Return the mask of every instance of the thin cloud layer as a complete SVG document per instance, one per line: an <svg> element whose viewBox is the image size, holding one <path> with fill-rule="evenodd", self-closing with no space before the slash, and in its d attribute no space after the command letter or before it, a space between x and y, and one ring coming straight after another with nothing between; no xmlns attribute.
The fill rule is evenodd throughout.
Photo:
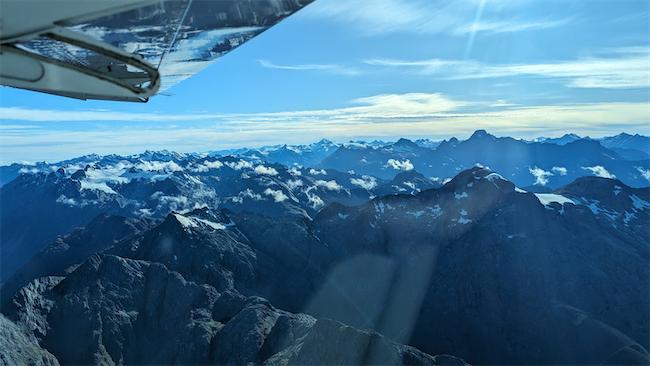
<svg viewBox="0 0 650 366"><path fill-rule="evenodd" d="M323 19L345 24L355 30L355 34L367 37L394 34L407 34L430 35L445 34L455 36L464 36L478 32L493 34L538 30L564 26L571 21L571 17L559 19L522 19L515 17L504 22L502 15L503 11L515 9L522 5L511 2L428 1L394 0L374 0L372 1L320 1L307 8L299 17L310 19ZM478 11L482 17L476 17Z"/></svg>
<svg viewBox="0 0 650 366"><path fill-rule="evenodd" d="M258 61L262 67L273 69L303 71L313 70L325 72L333 74L338 74L342 75L353 76L361 73L357 70L342 65L332 64L313 64L291 65L278 65L266 60L258 60Z"/></svg>
<svg viewBox="0 0 650 366"><path fill-rule="evenodd" d="M590 103L538 106L503 106L502 110L476 111L476 103L455 99L440 93L411 93L407 94L383 94L352 100L354 106L340 109L270 113L221 115L192 128L144 125L147 127L100 127L82 130L61 129L49 119L36 128L22 128L12 121L17 128L3 128L0 155L3 164L21 160L47 160L52 162L88 153L108 154L112 153L131 154L147 150L205 151L246 146L252 147L282 143L311 143L316 137L344 141L393 137L397 136L408 137L446 138L467 135L479 128L515 137L532 138L542 135L562 134L568 131L594 137L625 132L648 134L647 122L650 118L647 102L605 103ZM43 119L48 115L54 115L55 121L69 114L75 119L81 114L95 121L107 121L114 113L110 111L93 111L87 115L84 111L51 111L22 109L21 115L30 126L34 125L33 118ZM492 104L505 104L496 99Z"/></svg>
<svg viewBox="0 0 650 366"><path fill-rule="evenodd" d="M433 59L412 61L391 59L370 59L364 61L367 65L406 69L425 75L435 76L451 80L458 80L492 78L526 76L556 79L572 88L600 88L621 89L644 88L650 87L650 66L648 62L650 55L650 49L634 48L619 50L614 56L606 57L593 57L561 62L538 64L492 65L473 60L451 60Z"/></svg>

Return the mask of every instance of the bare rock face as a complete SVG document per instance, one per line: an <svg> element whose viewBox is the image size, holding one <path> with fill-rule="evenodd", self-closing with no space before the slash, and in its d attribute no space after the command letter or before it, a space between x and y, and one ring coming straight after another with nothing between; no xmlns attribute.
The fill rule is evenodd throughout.
<svg viewBox="0 0 650 366"><path fill-rule="evenodd" d="M58 366L59 362L53 355L39 346L33 336L31 337L22 329L2 315L0 313L0 366L22 365L37 366Z"/></svg>
<svg viewBox="0 0 650 366"><path fill-rule="evenodd" d="M305 336L296 339L292 345L268 359L264 364L269 365L460 365L467 365L464 361L452 356L431 356L411 347L398 344L373 331L360 331L336 321L328 319L319 319L311 327Z"/></svg>
<svg viewBox="0 0 650 366"><path fill-rule="evenodd" d="M218 293L212 286L186 281L179 273L170 271L161 264L96 253L65 278L51 277L35 280L19 292L9 305L8 314L14 322L0 317L1 331L6 333L0 349L5 364L29 364L40 365L77 364L113 365L124 364L220 364L241 365L269 363L301 364L307 361L299 352L295 358L286 356L290 350L300 347L310 354L314 362L325 353L349 342L356 342L357 346L340 349L337 354L339 361L360 360L378 344L389 343L389 349L381 349L380 358L370 358L371 363L382 363L384 353L391 354L391 364L401 364L402 360L434 360L429 356L412 348L395 344L372 332L361 332L337 322L327 321L319 325L315 318L305 314L293 314L273 307L266 299L257 296L243 297L235 288Z"/></svg>
<svg viewBox="0 0 650 366"><path fill-rule="evenodd" d="M5 303L21 288L33 280L45 276L65 276L70 267L80 264L94 253L103 251L113 246L119 241L141 234L159 224L161 220L144 217L136 218L129 218L118 216L113 216L103 213L93 219L88 225L77 229L67 235L58 238L37 253L22 267L6 280L0 291L0 304Z"/></svg>

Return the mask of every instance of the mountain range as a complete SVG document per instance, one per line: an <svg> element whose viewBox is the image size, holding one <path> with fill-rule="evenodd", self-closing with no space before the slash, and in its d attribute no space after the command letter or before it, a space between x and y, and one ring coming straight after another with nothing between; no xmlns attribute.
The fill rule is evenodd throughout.
<svg viewBox="0 0 650 366"><path fill-rule="evenodd" d="M117 217L101 214L85 226L47 245L20 270L16 288L22 287L2 307L4 332L11 335L0 342L4 359L19 360L23 357L64 364L250 364L498 364L648 364L650 294L650 189L630 187L618 179L584 176L550 193L529 193L489 168L476 167L460 172L443 186L406 194L391 194L348 206L332 201L311 218L304 215L278 215L204 207L182 213L173 211L162 219Z"/></svg>
<svg viewBox="0 0 650 366"><path fill-rule="evenodd" d="M39 172L49 173L55 171L60 167L64 167L70 170L82 168L91 163L98 163L105 158L139 159L161 161L176 161L185 159L189 156L222 156L233 155L249 161L279 163L288 167L310 167L326 158L342 147L348 149L370 149L390 146L395 143L376 140L369 142L360 141L345 143L338 143L323 139L321 141L307 145L284 145L266 146L256 149L244 148L214 151L201 154L182 154L166 151L154 152L148 151L142 154L123 157L115 155L103 157L93 154L52 164L45 162L28 163L30 162L14 163L10 165L0 166L0 186L10 182L21 174L33 174ZM650 159L650 137L638 135L621 134L600 139L592 139L588 137L581 137L575 134L566 134L559 138L551 138L541 137L530 140L518 140L529 144L549 143L561 146L579 140L599 141L602 146L615 152L623 159L633 161L645 160ZM444 142L454 146L462 141L454 137L449 140L435 141L424 139L415 140L414 144L422 148L435 149ZM483 135L488 133L482 130Z"/></svg>
<svg viewBox="0 0 650 366"><path fill-rule="evenodd" d="M427 189L439 187L462 170L477 166L486 166L498 172L521 188L533 192L549 192L582 176L597 176L615 178L632 187L647 186L650 179L650 160L629 161L593 140L578 139L563 145L498 138L480 129L464 142L453 138L432 148L422 141L417 144L404 138L392 144L375 141L370 143L354 142L338 144L325 140L309 145L295 147L283 145L255 150L242 150L233 155L188 154L163 151L126 156L112 155L89 155L51 165L42 162L31 166L14 164L0 168L0 177L11 178L16 171L23 173L0 188L0 262L0 278L3 283L42 248L57 237L87 224L101 212L135 218L140 216L162 218L172 211L185 212L200 207L227 208L235 212L249 211L272 216L295 215L312 218L326 205L333 202L349 205L361 204L376 196L404 193L414 194ZM621 134L606 141L617 146L627 146L644 137ZM302 167L302 163L312 163L310 168Z"/></svg>

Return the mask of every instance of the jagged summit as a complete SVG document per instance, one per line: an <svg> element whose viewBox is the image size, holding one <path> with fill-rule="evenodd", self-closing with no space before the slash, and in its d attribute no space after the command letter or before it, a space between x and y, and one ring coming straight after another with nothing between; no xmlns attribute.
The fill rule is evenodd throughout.
<svg viewBox="0 0 650 366"><path fill-rule="evenodd" d="M419 146L416 144L412 141L408 139L402 138L401 138L393 145L396 146L402 146L407 147L416 148Z"/></svg>
<svg viewBox="0 0 650 366"><path fill-rule="evenodd" d="M479 139L488 138L493 140L497 138L495 136L488 133L487 132L486 130L476 130L472 135L469 140L475 140Z"/></svg>

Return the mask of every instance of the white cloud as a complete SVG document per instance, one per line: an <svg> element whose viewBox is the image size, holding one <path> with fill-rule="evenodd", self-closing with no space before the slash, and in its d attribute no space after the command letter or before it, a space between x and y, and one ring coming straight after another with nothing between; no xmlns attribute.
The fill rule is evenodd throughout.
<svg viewBox="0 0 650 366"><path fill-rule="evenodd" d="M47 121L63 121L67 122L84 121L117 121L134 122L149 121L156 122L210 120L223 117L225 115L219 114L190 113L179 115L174 114L140 113L134 113L120 112L109 110L77 110L69 111L41 109L37 110L18 107L0 107L0 114L3 120L14 120L40 122ZM40 126L5 125L3 129L11 128L34 129Z"/></svg>
<svg viewBox="0 0 650 366"><path fill-rule="evenodd" d="M19 173L24 174L35 174L41 171L37 168L21 168L19 171Z"/></svg>
<svg viewBox="0 0 650 366"><path fill-rule="evenodd" d="M303 186L303 182L301 179L291 180L291 179L287 181L287 185L289 188L289 189L293 191L294 190L298 187L299 187Z"/></svg>
<svg viewBox="0 0 650 366"><path fill-rule="evenodd" d="M291 175L296 176L302 176L302 172L299 170L295 168L291 168L287 170Z"/></svg>
<svg viewBox="0 0 650 366"><path fill-rule="evenodd" d="M278 171L274 168L272 167L268 167L261 165L259 165L255 167L254 171L256 174L267 175L273 176L278 175Z"/></svg>
<svg viewBox="0 0 650 366"><path fill-rule="evenodd" d="M215 149L215 141L222 141L222 148L240 147L253 144L270 145L281 143L304 143L316 136L336 140L388 138L396 136L426 136L430 138L446 138L450 136L469 135L478 128L485 128L495 135L499 133L518 138L534 138L542 134L571 132L594 137L619 134L622 129L629 133L647 134L647 122L650 117L646 102L622 102L584 103L511 107L507 110L487 112L472 110L463 110L464 106L472 107L473 103L453 99L439 93L429 94L389 94L357 99L354 103L368 103L360 106L328 110L300 111L238 115L234 114L203 128L136 128L128 127L102 128L74 131L44 126L38 129L18 130L3 130L0 148L0 163L4 164L26 159L33 161L57 161L91 153L104 154L132 154L145 150L206 151ZM252 168L253 164L247 161L223 162L232 169ZM38 109L33 114L43 114Z"/></svg>
<svg viewBox="0 0 650 366"><path fill-rule="evenodd" d="M608 57L592 57L560 62L539 64L488 64L473 60L454 60L430 59L413 61L390 59L371 59L363 61L368 65L397 68L406 68L421 74L436 76L444 79L455 80L493 78L519 76L541 77L556 79L572 88L602 88L619 89L642 88L650 87L650 71L648 67L649 49L641 50L620 51Z"/></svg>
<svg viewBox="0 0 650 366"><path fill-rule="evenodd" d="M308 199L308 205L314 209L316 210L317 209L325 205L324 201L318 196L316 194L312 193L309 191L306 192Z"/></svg>
<svg viewBox="0 0 650 366"><path fill-rule="evenodd" d="M163 194L165 193L158 191L151 195L151 198L158 201L158 205L156 207L156 211L163 212L175 211L179 212L185 209L185 210L189 209L188 204L189 204L188 197L184 196L168 196Z"/></svg>
<svg viewBox="0 0 650 366"><path fill-rule="evenodd" d="M329 190L334 191L338 191L342 189L343 187L338 184L335 180L326 181L322 180L317 180L314 182L318 187L322 187Z"/></svg>
<svg viewBox="0 0 650 366"><path fill-rule="evenodd" d="M245 191L242 191L237 195L241 198L245 198L246 197L251 198L258 201L263 200L263 198L259 193L255 193L249 188L248 187ZM243 202L243 200L239 202Z"/></svg>
<svg viewBox="0 0 650 366"><path fill-rule="evenodd" d="M243 160L239 160L241 161L233 162L227 162L224 164L234 170L238 171L244 168L252 168L253 164L250 162Z"/></svg>
<svg viewBox="0 0 650 366"><path fill-rule="evenodd" d="M281 202L289 198L287 196L280 190L273 190L269 188L267 188L264 192L265 195L271 196L273 197L275 202Z"/></svg>
<svg viewBox="0 0 650 366"><path fill-rule="evenodd" d="M192 169L192 171L197 172L206 172L210 170L211 169L218 169L222 167L223 166L223 162L216 160L218 161L211 162L213 161L205 161L201 164L197 165L196 167Z"/></svg>
<svg viewBox="0 0 650 366"><path fill-rule="evenodd" d="M526 22L524 21L482 21L469 24L464 24L453 29L452 33L456 35L461 36L477 32L496 33L506 33L519 32L529 30L534 30L554 28L566 25L573 19L569 17L557 20L537 21Z"/></svg>
<svg viewBox="0 0 650 366"><path fill-rule="evenodd" d="M312 169L309 170L309 174L314 175L327 175L327 172L323 169L317 170L312 168Z"/></svg>
<svg viewBox="0 0 650 366"><path fill-rule="evenodd" d="M356 178L351 178L350 181L353 184L367 190L371 190L375 188L377 185L377 181L375 177L365 175L361 177L363 178L362 179Z"/></svg>
<svg viewBox="0 0 650 366"><path fill-rule="evenodd" d="M551 170L552 172L561 176L566 176L568 172L566 168L565 167L561 167L554 166Z"/></svg>
<svg viewBox="0 0 650 366"><path fill-rule="evenodd" d="M360 73L358 70L348 67L342 65L332 64L312 64L294 65L290 66L286 65L278 65L270 62L266 60L257 60L261 65L266 68L301 71L311 70L322 71L330 73L350 76L357 75Z"/></svg>
<svg viewBox="0 0 650 366"><path fill-rule="evenodd" d="M616 176L607 171L603 166L597 165L598 166L590 167L582 167L582 169L586 170L590 170L594 176L605 178L614 179L616 178Z"/></svg>
<svg viewBox="0 0 650 366"><path fill-rule="evenodd" d="M297 17L326 19L352 27L354 34L368 37L377 35L396 34L412 34L425 35L446 34L456 36L465 36L471 33L482 32L489 34L528 31L552 28L563 26L570 22L571 18L559 19L547 19L525 20L514 18L510 21L503 21L502 10L518 6L515 2L487 2L482 12L483 16L477 21L476 14L482 3L465 1L419 1L397 0L349 1L326 1L320 0L298 14Z"/></svg>
<svg viewBox="0 0 650 366"><path fill-rule="evenodd" d="M387 164L384 166L389 167L391 167L396 170L401 170L408 171L414 169L414 167L412 163L411 163L409 159L404 160L406 161L401 161L393 159L388 159Z"/></svg>
<svg viewBox="0 0 650 366"><path fill-rule="evenodd" d="M170 172L181 171L184 169L176 163L172 161L165 162L157 161L145 161L135 165L135 168L145 171L161 171Z"/></svg>
<svg viewBox="0 0 650 366"><path fill-rule="evenodd" d="M549 182L548 177L553 176L554 174L548 171L544 171L543 169L537 167L537 166L533 169L529 168L529 172L536 178L534 185L539 185L544 186Z"/></svg>

